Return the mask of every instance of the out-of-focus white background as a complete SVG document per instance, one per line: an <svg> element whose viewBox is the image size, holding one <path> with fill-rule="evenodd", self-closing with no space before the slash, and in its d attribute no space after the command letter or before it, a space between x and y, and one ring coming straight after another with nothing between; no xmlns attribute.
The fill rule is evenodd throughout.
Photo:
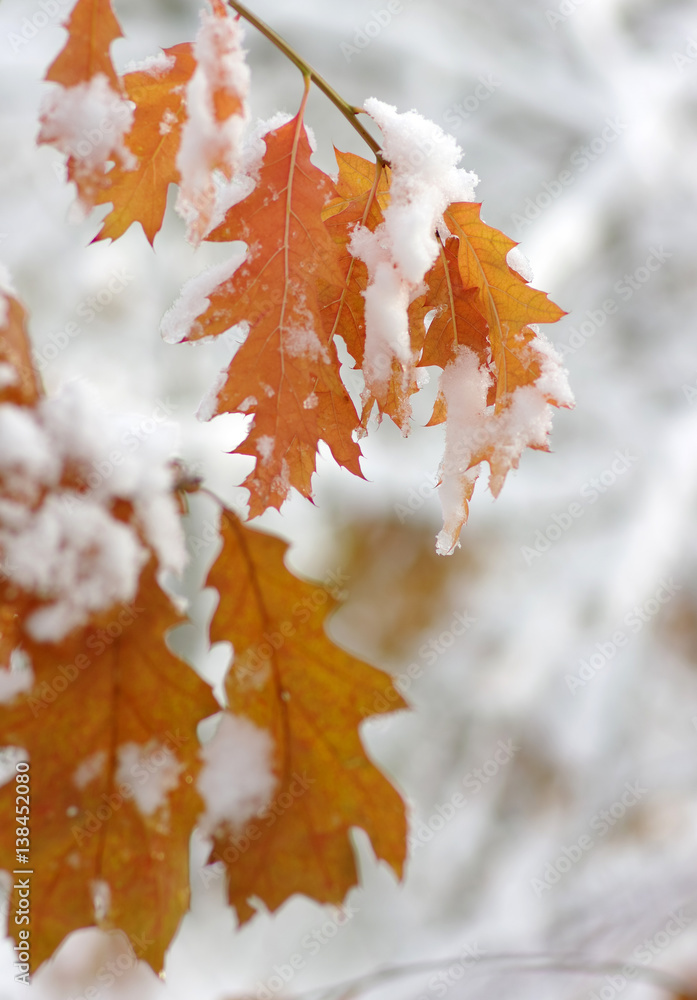
<svg viewBox="0 0 697 1000"><path fill-rule="evenodd" d="M301 897L237 930L220 878L205 882L194 869L192 906L167 957L166 982L123 958L112 983L104 965L126 954L120 939L81 931L27 988L13 983L11 944L0 943L0 997L44 1000L257 997L301 994L373 971L423 961L443 962L419 976L387 977L368 994L396 1000L457 1000L461 997L648 998L666 995L649 978L657 969L697 977L697 380L695 232L697 228L697 7L684 0L409 0L376 32L382 1L259 0L252 5L354 104L372 95L406 110L413 107L455 134L480 182L484 219L521 242L540 286L570 314L546 333L563 352L578 407L556 414L551 454L528 452L495 503L479 482L460 550L447 560L432 554L440 509L433 485L442 446L441 428L418 429L406 440L387 421L364 443L366 483L320 459L315 506L297 497L261 523L292 541L291 565L306 574L347 573L348 601L329 626L332 636L379 667L420 674L407 695L415 710L364 724L365 745L404 791L412 824L412 847L404 881L400 885L356 833L362 885L350 893L344 918ZM239 441L242 426L234 416L199 425L192 415L225 358L225 345L165 346L158 325L186 279L227 254L223 245L190 249L172 210L152 252L138 226L116 243L90 246L99 216L69 223L72 199L57 152L35 144L43 74L63 42L62 0L4 0L0 6L0 253L31 316L31 329L49 391L76 377L96 385L108 407L150 415L163 400L180 432L180 452L231 504L243 502L244 461L223 454ZM112 48L118 67L194 35L198 21L196 0L120 0L115 6L128 39ZM255 116L298 109L301 78L252 28L247 33ZM314 94L308 113L319 143L317 163L332 170L331 144L363 153L359 139L322 95ZM177 638L208 678L220 680L226 651L206 652L192 629ZM89 320L88 297L103 293L116 273L124 286ZM633 981L601 964L629 960L647 968ZM198 555L187 586L192 593L216 549ZM210 594L192 600L192 616L202 622L214 603ZM423 424L435 386L430 385L415 408ZM532 970L527 962L498 955L542 955ZM80 331L70 339L62 332L72 320ZM200 503L194 518L207 519L212 511ZM554 969L566 955L575 971Z"/></svg>

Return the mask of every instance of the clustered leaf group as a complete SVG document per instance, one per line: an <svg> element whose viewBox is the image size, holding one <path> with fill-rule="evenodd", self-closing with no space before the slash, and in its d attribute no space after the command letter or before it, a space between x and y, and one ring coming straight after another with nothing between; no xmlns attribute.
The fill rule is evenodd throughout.
<svg viewBox="0 0 697 1000"><path fill-rule="evenodd" d="M193 280L162 322L169 342L206 340L236 329L242 342L200 410L203 417L235 412L251 416L248 436L236 451L256 460L246 480L251 518L283 504L293 488L310 499L320 440L340 466L361 477L359 439L385 414L408 434L412 398L435 367L441 374L431 424L445 423L445 453L439 474L444 523L436 548L445 555L456 547L481 463L487 462L494 496L526 446L546 450L551 406L572 405L558 358L533 324L556 321L564 313L519 273L514 242L480 220L480 206L468 197L475 178L456 167L461 154L451 138L413 112L403 115L373 99L365 104L384 135L375 161L338 150L336 178L317 168L304 120L310 73L297 115L250 129L241 23L221 0L211 0L195 42L175 45L121 76L112 63L109 46L123 34L108 0L78 0L66 25L69 38L46 75L57 86L44 102L39 140L63 151L83 209L110 204L96 239L117 238L138 221L151 244L162 226L169 184L179 185L177 204L191 242L233 242L230 260ZM357 733L365 703L404 706L387 676L330 644L322 628L332 602L325 589L296 580L284 567L284 545L221 509L222 550L206 582L220 594L209 637L235 649L226 682L228 734L268 733L270 797L248 800L247 819L297 796L292 808L278 808L273 823L258 823L239 857L240 814L212 820L208 788L216 785L197 749L196 726L220 709L207 684L166 646L165 633L183 619L157 581L157 568L167 564L153 522L135 492L116 488L91 497L78 453L54 484L17 494L17 476L32 472L0 461L0 509L19 513L6 530L44 510L51 490L78 503L99 502L115 533L131 532L136 570L92 606L81 605L65 629L43 634L33 624L60 584L23 575L3 557L0 684L0 742L18 747L33 763L32 841L37 875L33 899L33 968L53 953L67 932L90 925L123 929L156 970L188 904L188 842L196 824L212 837L210 861L226 864L230 900L243 920L252 916L251 895L275 908L296 891L337 904L357 878L348 830L357 825L369 832L376 854L401 873L406 839L404 804L366 756ZM47 402L32 364L22 306L8 288L0 293L0 418L38 420ZM130 761L147 771L158 753L164 759L149 798L123 779ZM342 381L338 347L343 343L365 384L359 401ZM14 830L1 826L0 867L14 868ZM162 474L170 504L185 503L174 465ZM235 758L224 777L229 788L242 781ZM0 789L1 814L10 813L10 785ZM409 132L429 137L424 148L409 149Z"/></svg>

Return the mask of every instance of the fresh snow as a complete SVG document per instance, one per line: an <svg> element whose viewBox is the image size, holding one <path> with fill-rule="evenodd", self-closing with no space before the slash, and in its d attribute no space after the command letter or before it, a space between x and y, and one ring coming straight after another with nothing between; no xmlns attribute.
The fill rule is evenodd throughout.
<svg viewBox="0 0 697 1000"><path fill-rule="evenodd" d="M249 119L247 104L250 76L242 45L243 31L240 19L202 11L200 28L194 44L194 55L197 65L187 88L186 98L187 118L183 126L176 164L181 176L176 208L187 223L187 238L197 246L209 230L215 218L216 192L213 171L218 169L230 180L240 167L244 133ZM239 101L239 111L221 119L216 112L216 96Z"/></svg>
<svg viewBox="0 0 697 1000"><path fill-rule="evenodd" d="M277 781L272 769L273 743L270 734L244 717L225 712L221 716L215 735L202 747L201 753L204 763L197 779L196 786L205 803L205 812L200 821L201 832L210 835L224 823L236 828L242 827L250 818L266 806L272 797Z"/></svg>
<svg viewBox="0 0 697 1000"><path fill-rule="evenodd" d="M373 97L364 102L365 109L379 126L383 136L381 149L391 168L390 202L384 213L384 221L373 232L359 225L354 230L349 248L353 255L364 261L368 269L369 283L365 293L366 334L364 371L368 388L384 388L392 369L392 360L397 359L405 368L411 359L407 310L410 302L422 289L425 276L435 262L438 252L437 228L449 203L473 200L477 176L457 166L464 155L455 139L413 110L403 113Z"/></svg>
<svg viewBox="0 0 697 1000"><path fill-rule="evenodd" d="M133 169L138 163L124 144L124 136L130 130L133 120L132 105L111 89L110 83L104 74L98 73L89 81L67 88L59 86L46 95L41 110L41 128L38 141L52 144L66 155L74 157L79 167L91 171L104 166L116 157L126 169Z"/></svg>
<svg viewBox="0 0 697 1000"><path fill-rule="evenodd" d="M185 769L183 763L179 761L172 749L154 739L143 745L130 742L118 747L118 763L115 776L117 784L126 786L132 791L134 803L143 816L152 816L167 805L168 793L178 786L181 772Z"/></svg>
<svg viewBox="0 0 697 1000"><path fill-rule="evenodd" d="M85 622L91 614L135 597L140 573L149 555L137 536L137 526L154 550L162 567L180 573L186 562L186 553L179 517L171 492L173 474L170 464L172 442L165 428L157 428L133 449L122 443L131 418L107 415L83 385L74 382L57 395L41 400L34 409L0 404L0 480L4 497L0 506L0 546L9 580L40 598L42 603L27 619L28 633L38 641L59 641L73 628ZM111 516L111 505L118 499L130 501L134 505L135 527Z"/></svg>

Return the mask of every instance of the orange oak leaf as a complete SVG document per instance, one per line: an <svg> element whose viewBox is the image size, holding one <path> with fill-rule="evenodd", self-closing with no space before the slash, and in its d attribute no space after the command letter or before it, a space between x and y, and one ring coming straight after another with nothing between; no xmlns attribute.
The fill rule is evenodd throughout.
<svg viewBox="0 0 697 1000"><path fill-rule="evenodd" d="M110 56L110 47L112 42L123 36L120 25L113 12L110 0L78 0L65 26L69 34L65 45L47 71L46 80L58 83L65 87L71 87L91 81L98 73L104 75L115 92L121 92L120 82Z"/></svg>
<svg viewBox="0 0 697 1000"><path fill-rule="evenodd" d="M242 44L243 35L239 19L230 17L230 8L221 0L211 0L211 12L201 11L201 26L193 46L197 67L187 88L187 119L182 130L177 162L181 177L176 209L187 221L187 239L196 246L211 227L216 200L214 172L219 171L229 182L239 167L243 133L248 120L247 95L249 87L249 73Z"/></svg>
<svg viewBox="0 0 697 1000"><path fill-rule="evenodd" d="M193 340L218 335L239 323L248 323L249 333L233 360L217 396L213 413L242 412L255 415L250 434L236 452L256 457L256 467L243 483L250 490L250 513L252 517L271 506L279 508L293 487L309 498L319 439L325 440L336 459L358 476L360 451L350 435L357 421L354 407L340 379L336 349L321 320L321 305L343 281L337 262L337 250L322 220L322 208L335 193L331 179L310 162L311 149L303 122L307 90L297 117L265 136L266 151L255 190L229 210L223 222L206 238L215 241L243 240L249 245L246 257L231 275L207 295L208 305L190 327L184 339Z"/></svg>
<svg viewBox="0 0 697 1000"><path fill-rule="evenodd" d="M162 224L169 184L179 182L180 176L176 163L183 123L186 119L186 87L196 67L190 43L182 43L164 50L164 62L155 62L152 67L126 74L123 81L127 96L135 105L133 124L125 139L126 146L138 162L134 170L130 164L118 163L109 171L94 198L93 204L111 203L113 207L105 219L96 240L121 236L133 222L140 222L151 245Z"/></svg>
<svg viewBox="0 0 697 1000"><path fill-rule="evenodd" d="M11 403L17 405L33 406L43 394L41 383L33 363L26 323L27 314L24 308L14 296L3 291L0 285L0 373L0 403Z"/></svg>
<svg viewBox="0 0 697 1000"><path fill-rule="evenodd" d="M350 253L349 246L354 227L359 224L373 231L383 220L383 210L389 203L390 168L367 160L355 154L335 151L339 172L337 186L338 196L327 204L323 214L328 230L341 249L339 262L343 275L343 284L323 306L324 322L331 336L341 336L359 368L363 365L365 341L364 293L368 283L368 271L364 262ZM391 377L377 397L368 391L364 391L361 421L362 434L366 432L367 424L373 409L377 404L379 419L384 414L388 415L406 436L409 430L411 416L410 397L420 388L413 367L406 372L398 362L393 361ZM420 296L409 307L409 323L412 354L415 363L421 353L425 331L424 322L427 311Z"/></svg>
<svg viewBox="0 0 697 1000"><path fill-rule="evenodd" d="M275 742L275 772L279 781L274 801L242 831L248 846L240 852L240 830L219 830L212 857L227 864L230 900L243 922L253 914L248 897L257 895L273 910L294 893L304 893L322 902L339 903L357 878L349 832L353 825L366 830L376 853L400 875L405 854L406 829L404 805L398 793L367 758L357 730L363 717L405 706L388 676L333 645L324 634L324 620L335 604L324 587L299 580L284 567L286 545L279 539L247 528L230 512L224 509L221 528L224 547L206 582L220 591L220 601L211 625L211 642L232 642L235 657L225 683L231 710L270 732Z"/></svg>
<svg viewBox="0 0 697 1000"><path fill-rule="evenodd" d="M0 730L3 742L21 748L30 765L31 807L29 842L32 931L31 964L33 969L51 955L68 933L82 927L120 928L128 935L137 956L160 971L166 950L189 903L188 853L191 830L203 808L193 783L199 767L196 725L219 709L208 686L167 648L163 634L182 620L169 599L158 586L152 563L142 574L139 592L132 603L112 607L56 644L23 642L34 672L34 687L0 708ZM17 870L14 824L4 823L0 835L0 868ZM0 787L0 815L15 815L14 784ZM19 906L17 894L11 895L11 907ZM17 930L12 914L9 927Z"/></svg>
<svg viewBox="0 0 697 1000"><path fill-rule="evenodd" d="M539 353L531 343L536 335L528 325L557 322L566 313L553 303L544 292L533 288L507 263L507 255L517 244L504 234L480 221L481 204L464 202L451 205L444 218L450 232L459 239L458 264L464 287L477 289L477 307L486 321L496 383L495 404L497 412L507 403L510 393L520 386L534 384L541 374Z"/></svg>
<svg viewBox="0 0 697 1000"><path fill-rule="evenodd" d="M421 365L437 365L443 368L438 394L430 424L446 422L446 449L441 471L441 497L444 513L444 528L438 540L438 550L444 554L452 551L468 515L468 507L482 460L490 465L490 490L497 497L509 470L517 467L524 447L548 450L549 406L571 406L572 400L556 357L531 324L556 321L565 313L542 292L531 287L507 262L507 255L516 243L480 220L480 204L458 203L450 206L443 219L452 236L446 239L428 277L427 305L437 310L426 335Z"/></svg>
<svg viewBox="0 0 697 1000"><path fill-rule="evenodd" d="M43 395L41 381L32 361L31 348L26 325L26 311L19 301L0 286L0 405L9 404L16 406L34 406ZM21 623L29 608L30 601L7 580L7 567L0 561L0 668L9 668L11 655L21 640Z"/></svg>

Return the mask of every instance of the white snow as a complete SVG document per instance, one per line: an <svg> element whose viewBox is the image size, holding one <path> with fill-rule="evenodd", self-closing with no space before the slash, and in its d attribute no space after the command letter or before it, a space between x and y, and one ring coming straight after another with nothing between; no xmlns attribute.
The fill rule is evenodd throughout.
<svg viewBox="0 0 697 1000"><path fill-rule="evenodd" d="M36 641L58 641L92 613L135 597L140 572L149 555L138 538L138 529L155 552L162 568L181 573L187 557L177 509L172 496L171 442L165 427L137 439L138 448L124 448L123 433L131 418L109 416L80 383L73 383L57 396L43 400L33 409L0 404L0 487L4 496L0 505L0 549L9 579L25 590L38 596L43 603L27 619L26 627ZM116 499L131 501L134 508L134 525L113 518L111 506Z"/></svg>
<svg viewBox="0 0 697 1000"><path fill-rule="evenodd" d="M171 308L165 313L160 326L161 334L166 343L175 344L187 339L197 328L196 319L206 311L210 303L209 295L220 285L228 281L243 262L246 256L246 246L240 243L233 246L232 254L228 260L212 266L190 279L183 287L179 297Z"/></svg>
<svg viewBox="0 0 697 1000"><path fill-rule="evenodd" d="M523 277L528 284L533 280L534 275L531 263L524 253L521 251L519 246L514 246L509 251L507 255L507 262L510 267Z"/></svg>
<svg viewBox="0 0 697 1000"><path fill-rule="evenodd" d="M249 119L247 103L250 75L242 46L243 32L241 21L224 13L202 11L200 28L194 44L194 55L198 65L188 85L186 97L187 119L183 127L176 164L181 176L176 208L187 223L187 237L194 245L198 245L215 219L216 189L212 172L219 169L229 181L240 167L244 133ZM239 102L239 110L222 118L216 113L215 96Z"/></svg>
<svg viewBox="0 0 697 1000"><path fill-rule="evenodd" d="M178 786L180 773L184 770L184 765L170 748L154 739L145 744L140 745L131 741L118 747L118 763L115 776L117 783L126 785L133 791L133 799L142 816L150 816L167 805L167 794Z"/></svg>
<svg viewBox="0 0 697 1000"><path fill-rule="evenodd" d="M150 55L141 61L132 60L128 61L124 68L124 73L139 72L144 72L156 77L160 77L167 73L175 64L175 57L162 52L158 54Z"/></svg>
<svg viewBox="0 0 697 1000"><path fill-rule="evenodd" d="M270 801L277 783L272 767L273 749L274 745L270 734L244 717L223 712L214 736L203 747L200 752L204 762L196 783L206 807L200 821L201 831L208 836L225 822L235 828L241 826Z"/></svg>
<svg viewBox="0 0 697 1000"><path fill-rule="evenodd" d="M284 112L277 112L268 119L258 119L246 134L240 154L238 171L228 183L220 176L216 179L220 181L216 193L216 203L211 215L210 230L212 230L222 222L229 209L243 200L254 190L259 178L259 173L267 147L264 138L269 132L277 130L291 120L292 116Z"/></svg>
<svg viewBox="0 0 697 1000"><path fill-rule="evenodd" d="M137 162L124 143L124 136L130 130L133 120L133 109L130 103L113 91L105 74L98 73L89 81L69 88L57 87L45 97L41 110L41 128L38 141L52 144L66 155L75 157L79 170L92 171L105 166L111 160L118 159L126 170L135 168Z"/></svg>
<svg viewBox="0 0 697 1000"><path fill-rule="evenodd" d="M107 916L109 912L111 904L111 889L108 882L102 879L93 879L90 883L90 887L94 910L95 919L99 922L103 921Z"/></svg>
<svg viewBox="0 0 697 1000"><path fill-rule="evenodd" d="M107 756L106 751L100 750L83 760L78 766L74 772L72 778L73 783L77 788L81 790L101 775L107 760Z"/></svg>
<svg viewBox="0 0 697 1000"><path fill-rule="evenodd" d="M282 340L284 352L293 357L305 357L315 361L320 358L328 364L330 360L327 349L321 342L313 327L309 326L295 326L283 330Z"/></svg>
<svg viewBox="0 0 697 1000"><path fill-rule="evenodd" d="M0 704L12 702L16 695L30 690L34 680L33 672L30 667L24 667L20 669L16 669L0 667Z"/></svg>
<svg viewBox="0 0 697 1000"><path fill-rule="evenodd" d="M480 363L475 353L466 347L459 347L456 359L449 364L441 375L439 386L447 404L446 445L440 473L441 481L439 492L445 525L437 538L437 553L449 555L457 544L457 534L467 512L467 496L478 474L478 465L470 469L471 460L483 448L492 448L498 461L502 462L506 470L516 467L524 448L532 446L545 446L552 426L552 409L544 393L559 390L564 400L570 397L568 385L552 346L546 343L543 367L544 391L537 385L517 387L506 407L497 414L492 406L486 407L486 398L491 376ZM505 472L491 470L489 485L492 495L497 496L503 484Z"/></svg>
<svg viewBox="0 0 697 1000"><path fill-rule="evenodd" d="M256 448L262 462L268 462L273 452L274 444L274 438L269 435L260 435L256 442Z"/></svg>
<svg viewBox="0 0 697 1000"><path fill-rule="evenodd" d="M0 390L9 387L18 383L19 377L17 370L13 365L5 362L0 362ZM7 320L3 318L3 309L8 301L4 298L0 296L0 326Z"/></svg>
<svg viewBox="0 0 697 1000"><path fill-rule="evenodd" d="M453 202L473 200L477 176L458 167L463 154L455 139L413 110L399 114L395 107L370 97L363 106L383 132L382 151L391 168L390 203L384 212L384 221L371 233L366 227L356 226L349 248L351 253L365 262L369 273L369 284L366 290L366 338L364 371L368 388L379 392L390 375L393 357L406 366L411 357L407 312L409 303L422 288L423 279L434 263L438 253L437 228L448 205Z"/></svg>
<svg viewBox="0 0 697 1000"><path fill-rule="evenodd" d="M8 297L13 296L17 296L11 281L9 272L4 264L0 261L0 327L2 327L7 323L9 315L9 308Z"/></svg>

